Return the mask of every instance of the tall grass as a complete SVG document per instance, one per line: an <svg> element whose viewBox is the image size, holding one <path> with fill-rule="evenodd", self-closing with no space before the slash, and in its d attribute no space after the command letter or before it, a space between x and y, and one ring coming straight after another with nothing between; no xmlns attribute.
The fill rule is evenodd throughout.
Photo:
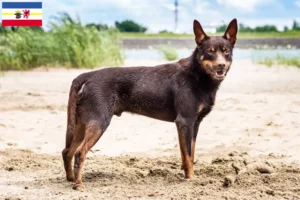
<svg viewBox="0 0 300 200"><path fill-rule="evenodd" d="M119 33L115 30L112 29L105 31L98 32L95 27L86 27L82 25L79 19L75 20L65 13L62 13L52 19L54 19L50 24L51 31L47 32L38 32L25 27L21 27L15 32L9 32L2 36L1 40L0 55L0 70L16 69L23 70L41 66L58 66L78 68L92 68L105 65L107 66L114 65L118 65L122 63L123 59L121 55L121 48L119 42Z"/></svg>
<svg viewBox="0 0 300 200"><path fill-rule="evenodd" d="M298 68L300 68L300 55L296 57L289 58L279 55L277 55L276 59L266 58L258 63L263 64L269 67L270 67L276 64L288 66L294 66Z"/></svg>
<svg viewBox="0 0 300 200"><path fill-rule="evenodd" d="M172 61L178 59L178 54L176 50L177 49L169 46L162 46L157 49L164 55L165 59L169 60L167 61Z"/></svg>

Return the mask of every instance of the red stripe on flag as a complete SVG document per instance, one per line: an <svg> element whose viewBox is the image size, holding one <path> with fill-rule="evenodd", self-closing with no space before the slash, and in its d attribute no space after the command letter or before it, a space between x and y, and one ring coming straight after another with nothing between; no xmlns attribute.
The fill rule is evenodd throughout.
<svg viewBox="0 0 300 200"><path fill-rule="evenodd" d="M2 20L2 26L42 26L42 20Z"/></svg>

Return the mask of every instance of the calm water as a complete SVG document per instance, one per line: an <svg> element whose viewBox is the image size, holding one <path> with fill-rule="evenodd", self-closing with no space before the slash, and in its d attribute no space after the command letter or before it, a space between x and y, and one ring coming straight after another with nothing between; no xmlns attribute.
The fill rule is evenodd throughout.
<svg viewBox="0 0 300 200"><path fill-rule="evenodd" d="M299 49L285 50L265 50L245 49L235 49L234 52L234 59L239 60L252 60L257 61L262 60L266 58L276 58L277 56L278 55L286 57L299 57L300 59L300 51ZM163 60L164 58L162 54L158 51L154 49L139 49L135 50L127 49L125 52L126 59L143 60ZM193 50L189 49L180 49L176 51L179 53L179 58L182 58L190 56Z"/></svg>

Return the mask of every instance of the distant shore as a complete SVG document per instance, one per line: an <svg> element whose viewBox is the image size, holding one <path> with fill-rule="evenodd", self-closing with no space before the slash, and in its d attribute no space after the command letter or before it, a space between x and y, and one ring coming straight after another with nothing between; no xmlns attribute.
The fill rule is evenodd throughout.
<svg viewBox="0 0 300 200"><path fill-rule="evenodd" d="M168 45L172 46L176 48L194 48L195 46L194 40L191 38L136 38L122 38L122 44L125 49L141 49L156 48L162 45ZM238 39L236 46L238 48L251 48L276 49L280 48L287 49L294 48L300 49L300 38L256 38L254 39Z"/></svg>

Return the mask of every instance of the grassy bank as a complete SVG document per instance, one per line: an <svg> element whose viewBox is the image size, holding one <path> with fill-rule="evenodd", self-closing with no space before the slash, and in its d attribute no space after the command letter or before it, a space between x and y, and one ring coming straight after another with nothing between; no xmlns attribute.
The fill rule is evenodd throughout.
<svg viewBox="0 0 300 200"><path fill-rule="evenodd" d="M296 57L288 58L287 58L283 56L279 55L275 58L277 59L274 59L266 58L258 63L263 64L269 67L270 67L277 64L277 65L292 66L299 68L300 68L300 55Z"/></svg>
<svg viewBox="0 0 300 200"><path fill-rule="evenodd" d="M61 14L52 21L50 25L51 31L47 32L40 31L42 32L35 31L26 27L20 27L16 32L10 31L1 35L0 42L1 42L0 51L0 70L7 70L11 69L24 70L41 66L56 66L78 68L92 68L102 66L118 65L122 63L123 59L121 55L121 49L119 43L119 33L115 30L98 31L93 27L84 27L79 20L74 20L66 14Z"/></svg>
<svg viewBox="0 0 300 200"><path fill-rule="evenodd" d="M265 38L300 38L300 31L291 31L289 32L281 32L261 33L238 33L238 38L240 39ZM154 34L134 33L121 33L121 38L125 38L123 39L130 38L193 38L194 36L195 35L189 34L178 34L166 33ZM222 33L217 33L211 34L213 33L209 33L207 34L213 36L218 35L222 35Z"/></svg>
<svg viewBox="0 0 300 200"><path fill-rule="evenodd" d="M165 59L169 61L173 61L178 59L178 54L176 48L174 48L170 46L162 46L158 48L158 51L162 53L163 54Z"/></svg>

